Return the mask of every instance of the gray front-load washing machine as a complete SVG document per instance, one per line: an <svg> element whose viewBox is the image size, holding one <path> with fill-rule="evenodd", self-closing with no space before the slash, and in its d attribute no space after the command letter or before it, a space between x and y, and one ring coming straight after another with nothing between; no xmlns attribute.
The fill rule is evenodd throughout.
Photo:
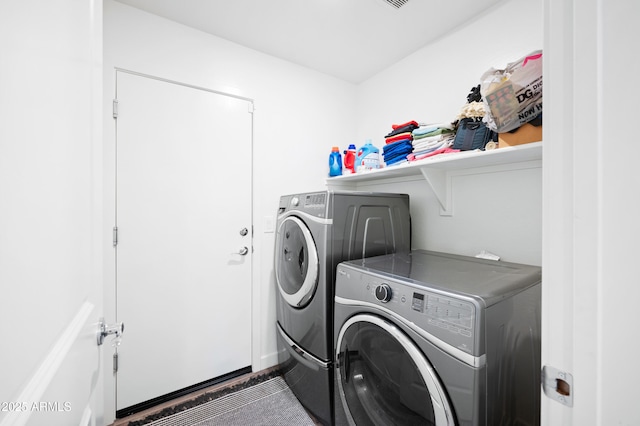
<svg viewBox="0 0 640 426"><path fill-rule="evenodd" d="M408 254L397 254L341 263L337 269L335 305L335 401L335 424L367 425L538 425L540 418L540 335L541 271L539 267L433 252L415 250Z"/></svg>
<svg viewBox="0 0 640 426"><path fill-rule="evenodd" d="M322 191L312 193L296 194L281 197L277 220L277 230L275 246L275 271L277 287L277 329L279 361L286 381L299 400L317 419L325 424L333 423L333 310L335 271L339 261L410 251L410 219L408 195L365 192Z"/></svg>

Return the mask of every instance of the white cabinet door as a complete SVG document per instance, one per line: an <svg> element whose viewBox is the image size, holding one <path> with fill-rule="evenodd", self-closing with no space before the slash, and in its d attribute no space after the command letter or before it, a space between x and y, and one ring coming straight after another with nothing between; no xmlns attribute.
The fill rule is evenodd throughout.
<svg viewBox="0 0 640 426"><path fill-rule="evenodd" d="M117 186L116 207L117 237L116 258L117 318L125 324L125 336L118 350L119 368L117 375L117 407L118 411L226 374L251 365L251 163L252 109L249 101L193 87L130 73L117 71Z"/></svg>

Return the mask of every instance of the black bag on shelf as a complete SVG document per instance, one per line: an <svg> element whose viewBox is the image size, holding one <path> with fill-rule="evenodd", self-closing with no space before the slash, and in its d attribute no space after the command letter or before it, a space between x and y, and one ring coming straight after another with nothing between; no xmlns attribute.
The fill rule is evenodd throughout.
<svg viewBox="0 0 640 426"><path fill-rule="evenodd" d="M494 132L487 128L485 124L481 121L476 121L471 118L462 118L459 122L452 148L464 151L469 150L484 149L486 144L494 138Z"/></svg>

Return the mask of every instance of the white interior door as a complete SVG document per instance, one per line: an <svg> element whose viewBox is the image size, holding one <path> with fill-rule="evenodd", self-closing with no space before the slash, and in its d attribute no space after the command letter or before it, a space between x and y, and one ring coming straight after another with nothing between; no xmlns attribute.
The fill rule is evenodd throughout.
<svg viewBox="0 0 640 426"><path fill-rule="evenodd" d="M0 425L103 425L103 398L101 366L102 347L97 346L97 322L102 313L101 179L102 167L101 112L102 3L97 1L56 0L49 2L29 0L21 2L0 1L0 204L0 334L3 340L0 355Z"/></svg>
<svg viewBox="0 0 640 426"><path fill-rule="evenodd" d="M125 324L125 338L118 349L117 406L119 410L201 383L251 365L251 167L252 105L249 101L193 87L130 73L117 71L117 197L116 205L117 237L116 258L117 318Z"/></svg>

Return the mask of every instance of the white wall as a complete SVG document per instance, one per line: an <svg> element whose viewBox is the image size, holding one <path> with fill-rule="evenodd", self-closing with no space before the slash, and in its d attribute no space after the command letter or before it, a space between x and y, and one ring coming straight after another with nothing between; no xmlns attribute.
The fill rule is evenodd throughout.
<svg viewBox="0 0 640 426"><path fill-rule="evenodd" d="M634 357L640 348L635 327L640 289L636 266L640 233L640 205L637 200L640 192L640 174L637 167L640 150L637 138L627 124L637 122L634 84L640 74L640 59L637 48L631 40L637 40L639 31L640 2L585 1L581 2L545 0L545 74L550 84L545 83L545 110L549 119L545 121L544 182L545 189L543 267L542 363L573 375L573 406L569 407L547 398L542 401L542 424L583 425L639 425L640 421L636 391L640 376Z"/></svg>
<svg viewBox="0 0 640 426"><path fill-rule="evenodd" d="M380 149L384 144L384 135L391 131L391 124L413 120L430 123L454 120L471 88L479 84L481 75L491 67L500 68L534 50L543 48L542 0L511 0L489 10L482 16L400 61L359 86L357 107L358 139L362 143L369 137ZM413 229L413 248L436 250L472 256L484 249L500 255L503 260L541 265L541 209L542 191L541 168L515 171L456 177L453 182L453 217L440 216L438 202L424 180L378 185L369 189L409 193L411 197Z"/></svg>
<svg viewBox="0 0 640 426"><path fill-rule="evenodd" d="M640 369L620 362L621 348L633 354L640 352L640 341L634 339L629 343L629 335L620 324L634 324L637 319L637 304L640 299L640 286L636 266L640 233L640 204L637 199L640 192L640 175L637 164L640 157L640 145L636 136L630 136L631 131L625 124L637 122L634 84L640 75L640 59L637 43L628 44L630 40L639 40L640 2L597 2L599 34L585 59L586 63L597 70L597 79L600 125L598 133L597 153L591 155L597 165L597 174L598 240L598 275L597 286L590 299L599 303L597 324L600 329L597 350L593 349L592 328L587 326L580 329L581 346L575 352L579 358L583 348L598 353L598 388L607 390L599 393L600 407L598 418L601 424L640 424L640 412L637 405L637 395L634 391L640 381ZM590 134L587 130L593 119L589 115L591 104L580 102L581 108L576 116L584 135ZM576 319L592 315L591 304L580 305ZM592 364L581 368L582 378L593 372ZM583 182L581 190L588 194L593 194L592 188ZM592 172L590 160L582 165L582 171ZM581 276L575 283L575 292L581 292ZM587 34L589 21L584 20L581 32ZM581 63L577 63L576 72L582 74ZM594 257L588 253L584 265ZM591 56L597 52L597 61ZM617 149L611 149L613 140ZM629 29L635 36L629 37ZM585 406L591 402L586 398Z"/></svg>
<svg viewBox="0 0 640 426"><path fill-rule="evenodd" d="M273 256L274 234L265 227L270 219L275 219L279 198L283 194L324 189L324 183L328 170L328 156L333 145L345 146L355 140L355 86L328 76L257 52L204 33L115 2L108 0L104 2L105 126L105 155L106 185L105 238L108 242L113 219L113 187L112 183L114 127L110 114L114 90L114 67L122 68L249 98L255 101L254 126L254 182L253 205L254 226L253 285L253 366L255 371L276 364L275 315L275 290L273 274ZM106 308L114 317L113 278L113 249L106 248Z"/></svg>

